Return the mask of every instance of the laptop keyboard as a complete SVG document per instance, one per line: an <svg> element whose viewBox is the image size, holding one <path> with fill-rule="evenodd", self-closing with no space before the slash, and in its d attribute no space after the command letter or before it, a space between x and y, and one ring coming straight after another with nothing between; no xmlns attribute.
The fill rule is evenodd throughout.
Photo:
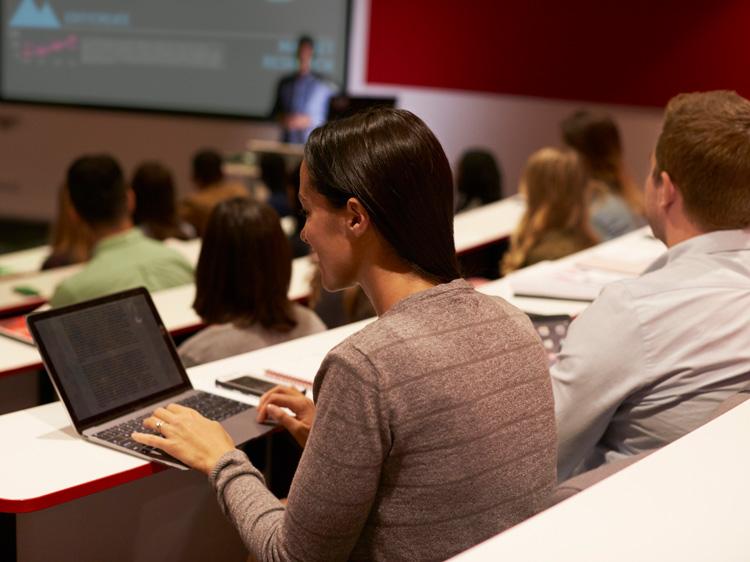
<svg viewBox="0 0 750 562"><path fill-rule="evenodd" d="M201 392L175 403L195 409L205 417L220 422L253 407L247 404L212 394ZM132 441L131 434L135 431L148 434L158 434L157 432L143 426L143 421L152 415L148 414L127 421L123 423L95 434L97 438L140 453L147 453L154 448Z"/></svg>

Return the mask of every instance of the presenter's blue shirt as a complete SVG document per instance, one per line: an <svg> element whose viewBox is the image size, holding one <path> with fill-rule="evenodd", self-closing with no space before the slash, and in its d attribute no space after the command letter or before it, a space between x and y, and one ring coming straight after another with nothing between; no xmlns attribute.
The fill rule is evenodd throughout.
<svg viewBox="0 0 750 562"><path fill-rule="evenodd" d="M286 114L298 113L307 115L312 119L309 128L285 130L283 138L284 142L304 144L312 130L325 122L327 117L329 101L334 92L334 88L332 84L316 75L311 73L297 74L282 79L278 91L275 109L275 113Z"/></svg>

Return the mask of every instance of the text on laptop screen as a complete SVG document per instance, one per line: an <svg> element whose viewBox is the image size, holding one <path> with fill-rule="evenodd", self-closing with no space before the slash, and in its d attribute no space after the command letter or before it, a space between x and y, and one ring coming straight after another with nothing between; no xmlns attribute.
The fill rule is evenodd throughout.
<svg viewBox="0 0 750 562"><path fill-rule="evenodd" d="M74 415L82 422L108 411L178 386L182 383L182 378L148 303L141 294L41 320L37 324L37 329L70 403Z"/></svg>

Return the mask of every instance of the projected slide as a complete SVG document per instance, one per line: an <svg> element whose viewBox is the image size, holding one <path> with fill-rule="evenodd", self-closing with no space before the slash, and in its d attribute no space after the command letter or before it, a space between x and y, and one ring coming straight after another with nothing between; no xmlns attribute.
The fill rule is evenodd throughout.
<svg viewBox="0 0 750 562"><path fill-rule="evenodd" d="M2 7L2 95L5 99L209 113L263 117L270 113L278 79L296 69L296 39L304 33L316 39L316 55L312 69L337 84L343 85L346 44L346 0L223 0L219 2L199 0L1 0Z"/></svg>

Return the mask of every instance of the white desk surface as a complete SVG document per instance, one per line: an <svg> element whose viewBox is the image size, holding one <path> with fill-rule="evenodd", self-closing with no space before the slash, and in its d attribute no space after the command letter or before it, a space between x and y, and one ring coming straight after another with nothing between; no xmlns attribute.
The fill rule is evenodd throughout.
<svg viewBox="0 0 750 562"><path fill-rule="evenodd" d="M9 313L17 308L30 310L33 306L49 299L60 282L81 269L82 265L75 265L41 272L37 271L48 251L48 246L0 256L0 265L15 269L24 264L34 264L32 270L27 269L23 275L10 275L5 278L0 277L0 313ZM465 252L502 239L510 235L519 221L525 207L521 199L513 197L457 215L454 226L457 252ZM305 298L309 293L309 278L311 266L307 257L294 260L290 296L294 300ZM197 239L186 241L171 239L166 241L167 245L180 252L191 264L196 265L200 253L201 241ZM31 286L39 292L39 297L28 297L13 291L17 286Z"/></svg>
<svg viewBox="0 0 750 562"><path fill-rule="evenodd" d="M155 470L151 464L118 452L85 442L75 437L64 409L59 402L0 416L0 440L11 453L6 462L0 464L0 511L33 511L151 474ZM268 369L311 380L327 352L346 337L369 323L372 319L193 368L188 371L194 387L253 403L256 399L231 390L216 388L214 381L219 376L225 377L249 372L261 376ZM175 331L200 321L191 309L188 313L179 303L192 299L192 285L155 293L154 300L169 329ZM517 305L527 307L529 311L544 314L576 313L585 305L576 302L556 301L549 299L516 299L510 294L508 280L502 279L480 287L483 292L504 296ZM27 355L34 354L33 360L39 362L35 349L24 344L2 338L1 345L14 345ZM50 472L46 465L49 459L55 459L56 469Z"/></svg>
<svg viewBox="0 0 750 562"><path fill-rule="evenodd" d="M632 270L632 276L634 277L641 273L648 265L666 251L666 246L652 235L650 227L645 226L622 236L599 244L577 253L569 255L554 262L563 266L571 263L592 262L590 263L612 262Z"/></svg>
<svg viewBox="0 0 750 562"><path fill-rule="evenodd" d="M202 322L192 309L195 287L191 284L154 293L153 296L157 309L170 333L177 334L197 328ZM492 282L480 287L481 291L502 296L526 312L538 314L564 314L577 315L589 304L584 302L539 298L514 297L509 283L517 273L500 280ZM576 260L594 256L624 256L634 261L645 254L650 258L655 248L660 251L659 243L646 237L647 229L637 231L558 261ZM41 367L41 360L35 348L27 344L0 336L0 377ZM293 261L292 278L289 294L291 299L296 300L306 297L309 293L309 282L314 268L308 258L298 258ZM197 259L196 244L179 242L174 245L189 258L193 254ZM526 275L538 266L532 266L521 271ZM46 274L51 274L58 270L52 270Z"/></svg>
<svg viewBox="0 0 750 562"><path fill-rule="evenodd" d="M26 512L41 509L152 474L162 469L154 464L123 453L87 442L77 437L62 404L58 402L0 416L0 442L4 447L3 461L0 465L0 512ZM317 368L329 349L370 321L365 321L190 369L188 373L194 386L256 405L257 398L234 391L215 387L216 377L237 373L255 372L261 374L267 367L286 372L296 368L293 362L309 371Z"/></svg>
<svg viewBox="0 0 750 562"><path fill-rule="evenodd" d="M12 511L38 509L45 505L90 493L92 480L99 489L149 474L153 471L150 464L117 452L84 442L74 437L61 404L57 403L0 416L0 440L11 453L10 461L0 465L0 510ZM261 375L266 368L311 379L328 350L369 321L365 321L190 369L189 374L196 388L215 390L215 377L251 372ZM183 302L192 302L192 285L155 293L154 300L169 329L175 331L200 321ZM576 314L585 307L585 303L547 299L518 299L511 295L507 278L486 284L480 288L484 293L501 295L526 311L544 314ZM251 401L244 395L220 388L219 393ZM46 461L55 458L56 471L45 470ZM636 236L619 241L624 249ZM8 340L5 344L25 345Z"/></svg>
<svg viewBox="0 0 750 562"><path fill-rule="evenodd" d="M455 221L456 248L459 253L469 251L508 236L515 227L524 209L524 202L516 197L505 200L457 215ZM23 277L0 279L0 312L10 313L17 308L19 313L27 312L50 298L55 288L60 282L80 269L81 264L37 273ZM153 293L153 298L168 329L174 334L197 328L201 322L192 309L195 288L193 284ZM41 361L35 349L27 344L0 336L0 377L40 367ZM293 260L289 296L293 301L308 298L314 267L308 256ZM178 251L192 264L197 264L200 251L200 240L182 241L171 239L166 243ZM29 297L18 294L13 289L20 285L28 285L37 289L41 297Z"/></svg>
<svg viewBox="0 0 750 562"><path fill-rule="evenodd" d="M47 301L53 294L58 284L83 268L83 264L78 264L42 271L35 271L21 276L17 275L0 278L0 312L6 313L17 307L33 308L33 304ZM178 251L193 265L197 264L198 257L200 252L200 240L189 241L169 240L165 243ZM14 289L19 286L28 286L37 290L39 297L30 297L17 293Z"/></svg>
<svg viewBox="0 0 750 562"><path fill-rule="evenodd" d="M525 201L520 197L514 196L458 214L454 217L454 238L457 253L462 253L488 245L510 236L516 228L526 208Z"/></svg>
<svg viewBox="0 0 750 562"><path fill-rule="evenodd" d="M543 298L538 298L518 297L514 295L510 283L511 276L497 280L478 286L477 290L486 294L500 296L515 306L528 314L549 315L565 315L576 316L586 308L589 303L584 302Z"/></svg>
<svg viewBox="0 0 750 562"><path fill-rule="evenodd" d="M709 423L607 479L517 526L454 558L455 562L476 562L510 560L518 562L547 560L580 562L652 560L656 561L677 560L682 562L725 561L747 561L750 557L750 535L747 528L750 515L750 441L747 436L750 425L750 400Z"/></svg>
<svg viewBox="0 0 750 562"><path fill-rule="evenodd" d="M193 330L201 325L201 319L192 308L191 304L194 300L195 286L191 284L157 292L152 295L156 307L168 330L174 335ZM576 315L586 307L587 303L549 299L524 298L514 297L507 278L482 285L479 290L486 293L501 296L519 308L529 313L553 315L558 314ZM0 377L13 375L20 372L42 368L41 358L35 346L9 338L0 336ZM300 263L300 269L305 265L309 266L309 262ZM334 346L335 342L326 349ZM294 294L290 289L290 295Z"/></svg>
<svg viewBox="0 0 750 562"><path fill-rule="evenodd" d="M750 545L745 523L750 513L750 488L746 484L750 463L747 429L750 425L750 402L746 402L723 416L582 493L455 558L460 562L500 560L569 560L573 561L623 560L746 560ZM56 505L154 473L161 468L128 455L83 441L75 436L61 404L55 403L0 417L0 440L6 452L0 467L0 512L28 512ZM292 370L294 360L309 370L317 366L329 348L365 325L367 321L194 368L188 372L196 388L215 390L215 377L249 372L260 373L267 368ZM222 389L217 392L253 403L252 397Z"/></svg>
<svg viewBox="0 0 750 562"><path fill-rule="evenodd" d="M191 284L160 291L152 294L155 305L167 329L174 335L197 328L203 323L200 318L191 307L195 293L195 286ZM14 374L18 372L42 368L41 358L35 346L0 335L0 377Z"/></svg>
<svg viewBox="0 0 750 562"><path fill-rule="evenodd" d="M543 296L561 299L577 299L590 302L594 300L605 285L617 281L637 277L655 260L666 251L665 245L653 237L648 226L638 230L558 260L542 262L515 272L510 278L514 293Z"/></svg>
<svg viewBox="0 0 750 562"><path fill-rule="evenodd" d="M49 254L50 250L50 246L44 245L25 250L0 254L0 279L6 276L22 274L39 271L44 261Z"/></svg>
<svg viewBox="0 0 750 562"><path fill-rule="evenodd" d="M28 311L45 302L50 298L58 284L81 269L82 265L67 266L21 276L8 276L0 279L0 313L6 314L12 314L17 308L19 312ZM27 296L16 292L15 288L21 286L34 288L39 296Z"/></svg>

